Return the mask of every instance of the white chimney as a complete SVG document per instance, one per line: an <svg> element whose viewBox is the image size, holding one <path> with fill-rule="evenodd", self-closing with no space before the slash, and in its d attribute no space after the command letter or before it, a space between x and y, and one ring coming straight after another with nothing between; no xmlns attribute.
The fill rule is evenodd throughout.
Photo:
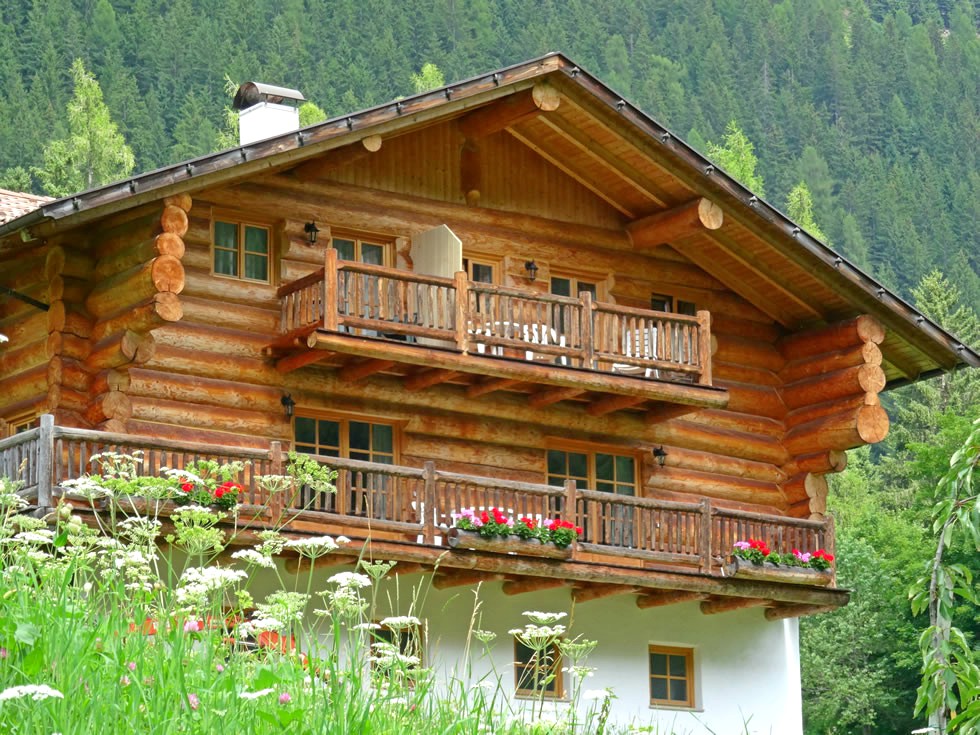
<svg viewBox="0 0 980 735"><path fill-rule="evenodd" d="M268 138L294 131L299 130L299 120L298 105L305 100L304 96L296 90L255 82L246 82L237 90L233 103L233 108L239 111L239 130L240 144L244 145Z"/></svg>

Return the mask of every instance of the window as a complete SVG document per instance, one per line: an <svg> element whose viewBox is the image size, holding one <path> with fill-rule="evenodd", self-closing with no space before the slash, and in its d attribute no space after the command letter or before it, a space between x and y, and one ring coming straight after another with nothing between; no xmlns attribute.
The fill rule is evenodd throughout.
<svg viewBox="0 0 980 735"><path fill-rule="evenodd" d="M692 302L679 299L676 300L676 311L674 307L675 301L674 296L662 294L651 294L651 310L669 313L674 313L692 316L696 316L696 305Z"/></svg>
<svg viewBox="0 0 980 735"><path fill-rule="evenodd" d="M294 426L295 448L297 452L332 457L340 457L386 464L395 464L395 428L392 424L370 422L343 418L332 419L296 416Z"/></svg>
<svg viewBox="0 0 980 735"><path fill-rule="evenodd" d="M388 257L388 244L379 240L352 237L332 237L332 247L337 250L339 259L373 265L387 265Z"/></svg>
<svg viewBox="0 0 980 735"><path fill-rule="evenodd" d="M694 707L695 703L694 690L693 649L656 646L650 645L649 650L650 694L650 705L665 705L681 707Z"/></svg>
<svg viewBox="0 0 980 735"><path fill-rule="evenodd" d="M559 449L548 449L547 454L547 479L549 485L562 486L567 479L574 479L578 488L603 491L632 496L636 494L636 460L634 456L597 452L570 451Z"/></svg>
<svg viewBox="0 0 980 735"><path fill-rule="evenodd" d="M588 281L573 277L552 276L550 282L550 292L555 295L576 297L585 292L591 293L594 302L598 295L598 290L597 283Z"/></svg>
<svg viewBox="0 0 980 735"><path fill-rule="evenodd" d="M556 644L552 644L548 650L539 652L514 639L514 650L515 692L518 696L542 696L555 699L563 697L563 688L560 653Z"/></svg>
<svg viewBox="0 0 980 735"><path fill-rule="evenodd" d="M30 430L36 428L40 425L40 419L38 415L32 412L32 413L17 415L6 420L6 432L7 436L13 436Z"/></svg>
<svg viewBox="0 0 980 735"><path fill-rule="evenodd" d="M495 278L496 272L496 264L488 260L480 258L463 258L463 269L466 271L468 280L478 283L483 283L492 284L496 282Z"/></svg>
<svg viewBox="0 0 980 735"><path fill-rule="evenodd" d="M215 221L213 232L213 272L217 275L268 283L270 279L270 232L269 228L251 224L222 221Z"/></svg>
<svg viewBox="0 0 980 735"><path fill-rule="evenodd" d="M383 626L372 631L372 648L376 642L396 646L400 655L414 658L416 662L393 663L393 665L385 667L385 673L387 674L394 670L404 673L419 672L423 665L423 654L424 648L422 626L411 625L407 627L395 629L387 626ZM377 663L373 659L371 663L372 668L377 668ZM376 657L378 652L373 649L371 657Z"/></svg>

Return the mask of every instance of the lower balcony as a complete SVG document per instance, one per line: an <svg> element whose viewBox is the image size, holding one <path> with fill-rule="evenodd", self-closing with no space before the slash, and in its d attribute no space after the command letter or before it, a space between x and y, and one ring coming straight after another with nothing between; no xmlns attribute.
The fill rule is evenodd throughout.
<svg viewBox="0 0 980 735"><path fill-rule="evenodd" d="M732 577L726 560L736 540L763 539L775 552L788 553L794 548L834 550L833 522L805 520L714 507L708 499L689 503L626 496L578 488L570 481L562 488L439 471L432 461L419 468L322 457L314 458L336 471L336 492L313 496L301 488L269 496L258 477L284 474L287 460L276 441L266 450L194 445L157 439L54 426L51 416L42 416L41 427L0 442L0 475L22 480L21 494L40 508L49 508L65 495L63 482L97 471L91 459L95 453L110 451L141 455L140 473L157 475L162 467L181 468L201 459L248 462L237 479L243 487L234 543L249 543L257 530L275 527L290 535L344 534L356 542L328 560L330 564L354 563L360 554L399 561L400 572L432 571L437 588L499 580L508 594L561 586L569 587L579 603L613 594L635 594L641 608L699 600L705 613L751 606L766 606L766 616L775 619L827 610L846 604L848 593L837 589L832 579L825 589L798 579L778 581ZM560 559L544 545L504 543L498 551L452 544L454 514L469 508L479 511L497 508L511 515L541 520L560 518L581 527L582 535Z"/></svg>
<svg viewBox="0 0 980 735"><path fill-rule="evenodd" d="M570 297L468 281L462 272L449 279L374 265L339 260L331 248L324 269L280 287L281 335L265 349L283 373L316 363L343 371L345 381L359 380L376 373L398 376L410 391L445 383L464 384L469 399L499 391L525 392L532 409L565 400L584 404L594 416L618 410L663 411L668 403L675 410L724 407L729 399L726 391L712 387L710 313L704 310L693 316L652 311L593 301L590 293Z"/></svg>

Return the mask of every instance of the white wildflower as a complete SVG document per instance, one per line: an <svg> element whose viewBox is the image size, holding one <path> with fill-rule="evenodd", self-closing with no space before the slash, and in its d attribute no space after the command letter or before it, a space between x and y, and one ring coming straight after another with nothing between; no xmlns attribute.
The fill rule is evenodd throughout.
<svg viewBox="0 0 980 735"><path fill-rule="evenodd" d="M420 625L421 621L417 617L411 616L395 616L385 618L380 621L380 626L392 629L402 629Z"/></svg>
<svg viewBox="0 0 980 735"><path fill-rule="evenodd" d="M240 560L249 566L257 566L267 568L275 568L275 562L269 557L253 549L245 549L235 552L231 555L233 559Z"/></svg>
<svg viewBox="0 0 980 735"><path fill-rule="evenodd" d="M611 690L607 688L608 689L586 690L582 695L585 700L604 700L612 696Z"/></svg>
<svg viewBox="0 0 980 735"><path fill-rule="evenodd" d="M354 626L355 630L369 631L374 630L379 630L382 626L377 623L369 622L364 622L366 623L361 623Z"/></svg>
<svg viewBox="0 0 980 735"><path fill-rule="evenodd" d="M544 626L552 624L567 616L567 613L562 612L560 613L533 611L524 611L522 614L530 619L535 624Z"/></svg>
<svg viewBox="0 0 980 735"><path fill-rule="evenodd" d="M349 543L349 540L344 537L339 537L336 541L330 536L315 537L295 539L287 541L283 548L295 550L300 555L312 559L314 559L334 551L339 548L341 543Z"/></svg>
<svg viewBox="0 0 980 735"><path fill-rule="evenodd" d="M279 631L285 628L285 624L276 618L262 616L264 617L256 617L253 621L241 623L237 626L238 631L245 636L254 636L258 633L275 631Z"/></svg>
<svg viewBox="0 0 980 735"><path fill-rule="evenodd" d="M27 544L44 544L51 543L54 538L54 532L46 529L43 530L27 531L16 534L13 538L14 541L21 542Z"/></svg>
<svg viewBox="0 0 980 735"><path fill-rule="evenodd" d="M40 701L49 698L65 698L61 692L46 685L22 685L9 688L0 693L0 701L16 699L28 697L35 701Z"/></svg>
<svg viewBox="0 0 980 735"><path fill-rule="evenodd" d="M369 577L365 575L353 572L341 572L331 576L328 580L328 583L336 584L340 587L345 587L362 588L371 586L371 581Z"/></svg>
<svg viewBox="0 0 980 735"><path fill-rule="evenodd" d="M274 692L275 688L268 688L256 691L244 691L239 694L240 699L255 700Z"/></svg>

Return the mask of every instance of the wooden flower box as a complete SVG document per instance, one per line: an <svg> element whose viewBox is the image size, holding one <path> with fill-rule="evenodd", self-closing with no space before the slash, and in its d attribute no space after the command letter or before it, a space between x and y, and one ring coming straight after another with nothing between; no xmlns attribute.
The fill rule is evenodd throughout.
<svg viewBox="0 0 980 735"><path fill-rule="evenodd" d="M726 563L724 569L725 576L760 581L767 581L814 586L827 586L832 582L834 574L832 569L820 570L810 568L779 565L770 563L756 564L750 561L737 557L731 557Z"/></svg>
<svg viewBox="0 0 980 735"><path fill-rule="evenodd" d="M537 539L522 539L515 535L505 537L497 536L486 538L482 536L477 532L464 530L455 527L448 530L447 537L449 547L454 550L474 550L505 554L513 554L561 559L570 559L573 552L572 546L560 548L550 543L543 543Z"/></svg>

